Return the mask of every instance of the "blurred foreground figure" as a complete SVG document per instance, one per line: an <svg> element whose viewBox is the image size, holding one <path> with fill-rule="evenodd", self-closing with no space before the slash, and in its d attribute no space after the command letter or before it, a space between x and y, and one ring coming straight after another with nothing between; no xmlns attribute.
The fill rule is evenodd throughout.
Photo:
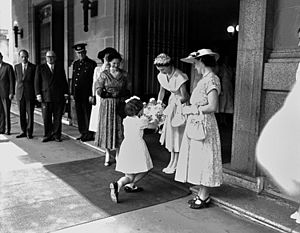
<svg viewBox="0 0 300 233"><path fill-rule="evenodd" d="M300 121L299 123L300 115L300 80L298 80L291 91L282 107L269 121L266 125L261 134L257 144L256 151L257 161L268 175L273 178L277 185L281 188L288 194L296 198L300 203L300 142ZM296 222L300 224L300 209L291 215L291 218L296 220Z"/></svg>

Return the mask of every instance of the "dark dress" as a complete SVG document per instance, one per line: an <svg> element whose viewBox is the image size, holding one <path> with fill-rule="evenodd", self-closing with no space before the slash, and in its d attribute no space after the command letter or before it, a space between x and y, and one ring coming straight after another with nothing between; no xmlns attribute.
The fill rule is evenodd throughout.
<svg viewBox="0 0 300 233"><path fill-rule="evenodd" d="M122 104L127 97L127 79L125 71L120 71L119 75L115 78L109 71L105 70L100 75L100 77L96 84L97 93L100 97L99 122L97 132L95 138L95 145L99 147L113 150L119 148L121 143L123 139L123 135L122 116L119 114L122 109L119 109L123 106Z"/></svg>

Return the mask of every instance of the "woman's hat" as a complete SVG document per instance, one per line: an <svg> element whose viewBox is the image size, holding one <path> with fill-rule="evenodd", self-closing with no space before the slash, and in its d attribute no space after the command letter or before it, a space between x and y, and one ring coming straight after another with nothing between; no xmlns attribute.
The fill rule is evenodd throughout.
<svg viewBox="0 0 300 233"><path fill-rule="evenodd" d="M117 50L111 47L106 47L106 48L100 51L100 53L99 51L97 56L98 58L99 59L104 59L105 55L107 54L116 53L117 51Z"/></svg>
<svg viewBox="0 0 300 233"><path fill-rule="evenodd" d="M191 63L191 64L195 62L196 61L198 60L195 58L201 57L206 55L213 56L214 56L216 61L219 59L219 54L214 52L210 49L201 49L195 52L190 53L187 57L180 59L180 60L184 62Z"/></svg>
<svg viewBox="0 0 300 233"><path fill-rule="evenodd" d="M163 53L159 54L154 60L154 65L159 66L170 65L171 61L171 59L167 54Z"/></svg>

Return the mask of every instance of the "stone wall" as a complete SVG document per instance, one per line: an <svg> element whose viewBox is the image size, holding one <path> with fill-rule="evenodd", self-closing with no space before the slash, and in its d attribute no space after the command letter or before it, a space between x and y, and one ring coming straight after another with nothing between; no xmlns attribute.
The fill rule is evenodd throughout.
<svg viewBox="0 0 300 233"><path fill-rule="evenodd" d="M288 93L292 87L295 81L295 75L298 63L300 60L300 48L298 48L298 38L297 31L300 26L300 2L297 0L274 0L272 7L273 7L273 19L267 22L267 27L273 29L268 31L269 35L265 37L269 40L265 42L270 45L270 52L266 58L266 62L264 66L264 70L261 105L261 110L260 129L264 128L263 127L270 118L282 105Z"/></svg>

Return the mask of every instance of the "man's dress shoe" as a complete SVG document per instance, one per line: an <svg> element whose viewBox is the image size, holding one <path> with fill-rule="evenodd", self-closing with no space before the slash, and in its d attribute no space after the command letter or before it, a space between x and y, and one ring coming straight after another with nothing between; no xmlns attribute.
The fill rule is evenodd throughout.
<svg viewBox="0 0 300 233"><path fill-rule="evenodd" d="M22 138L28 136L24 133L20 133L20 134L15 137L17 138Z"/></svg>
<svg viewBox="0 0 300 233"><path fill-rule="evenodd" d="M44 137L42 140L42 142L48 142L53 140L53 138L51 137Z"/></svg>

